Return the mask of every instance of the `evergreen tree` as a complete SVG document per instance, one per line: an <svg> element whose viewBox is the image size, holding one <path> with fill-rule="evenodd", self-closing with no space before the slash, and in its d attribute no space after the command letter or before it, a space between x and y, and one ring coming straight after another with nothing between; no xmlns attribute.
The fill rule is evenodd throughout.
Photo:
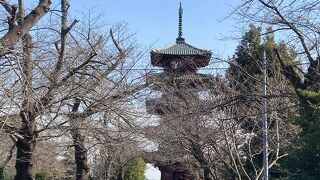
<svg viewBox="0 0 320 180"><path fill-rule="evenodd" d="M289 177L289 179L294 179L315 180L320 178L320 114L320 110L319 106L320 98L320 93L315 92L311 90L303 90L299 89L297 90L300 101L300 111L292 121L292 123L297 125L300 127L300 131L296 140L292 147L288 149L289 156L281 161L280 162L285 173L281 173L282 177Z"/></svg>
<svg viewBox="0 0 320 180"><path fill-rule="evenodd" d="M7 178L6 177L5 168L4 167L0 167L0 180L6 180Z"/></svg>
<svg viewBox="0 0 320 180"><path fill-rule="evenodd" d="M276 50L276 51L282 72L291 83L297 95L299 103L299 111L292 118L291 122L299 128L299 132L292 143L291 147L287 149L289 155L279 163L283 169L282 177L289 177L289 179L305 179L307 180L320 179L320 112L319 108L320 100L320 63L319 65L320 58L318 57L308 65L309 67L302 73L298 69L296 65L295 59L283 53L283 49L280 45Z"/></svg>
<svg viewBox="0 0 320 180"><path fill-rule="evenodd" d="M48 173L43 170L41 170L41 171L36 173L35 176L35 180L48 180L49 179L48 174Z"/></svg>
<svg viewBox="0 0 320 180"><path fill-rule="evenodd" d="M227 77L229 81L229 85L233 87L238 91L242 93L261 93L262 57L264 51L266 51L266 58L268 63L267 67L268 73L268 80L280 80L287 81L285 77L282 73L281 65L277 59L277 56L274 50L276 47L279 51L286 63L297 63L295 60L297 56L294 47L288 48L284 42L276 43L274 39L274 36L272 28L267 28L267 33L262 41L261 28L255 27L254 25L250 25L250 29L245 34L237 47L234 55L230 61L230 66L227 72Z"/></svg>
<svg viewBox="0 0 320 180"><path fill-rule="evenodd" d="M142 158L138 157L135 157L130 161L127 169L125 170L124 177L125 180L144 180L145 178L144 174L146 167L146 165Z"/></svg>
<svg viewBox="0 0 320 180"><path fill-rule="evenodd" d="M243 39L238 47L234 56L228 72L229 84L242 93L251 94L260 93L261 85L259 81L261 80L261 59L262 51L266 50L268 65L268 83L269 87L275 86L280 82L288 82L288 88L294 89L298 97L299 105L299 110L292 115L291 120L292 125L299 128L299 133L293 132L296 136L291 139L290 145L283 149L290 155L284 158L279 160L277 166L271 170L271 176L280 178L281 177L292 179L320 179L320 173L320 112L319 108L320 96L319 92L320 80L320 75L318 66L313 67L314 69L309 68L308 72L316 72L312 74L310 73L303 74L298 67L297 53L295 52L294 47L288 48L284 42L276 43L271 28L267 28L268 33L262 42L260 38L261 34L261 29L251 25L249 30L243 37ZM245 128L250 129L254 123L254 119L246 119ZM256 157L257 166L261 166L262 162L258 159L262 159L261 155ZM259 138L257 138L256 146L262 146L259 143ZM288 100L288 103L292 103L292 100ZM250 108L250 104L247 104L248 108Z"/></svg>
<svg viewBox="0 0 320 180"><path fill-rule="evenodd" d="M253 97L259 97L262 93L262 68L262 61L263 51L266 51L268 84L268 90L275 94L294 92L292 86L282 73L282 70L275 51L273 50L276 48L281 50L281 55L285 58L287 63L292 59L296 59L296 55L294 48L288 49L286 45L282 42L277 44L274 39L273 29L268 28L266 34L262 40L261 29L250 24L250 30L246 32L237 48L235 53L231 61L230 66L227 72L227 77L229 81L229 85L241 95L243 102L235 112L234 116L236 117L241 116L237 119L241 123L244 130L249 133L255 133L256 136L251 140L250 146L246 147L244 151L250 154L246 154L247 157L252 156L252 159L248 159L245 163L244 167L247 174L252 177L255 177L255 168L262 167L262 135L260 123L261 119L260 110L261 105L259 101L252 102ZM269 99L269 105L270 109L275 109L273 113L280 119L287 119L289 112L277 112L276 108L279 106L276 101L272 103ZM275 129L275 120L269 117L269 132L272 133ZM279 101L283 102L286 101L292 104L292 99L279 97ZM276 143L271 143L274 140L270 139L270 149L276 148ZM284 122L280 122L284 129L289 129L284 126L289 126ZM289 145L289 144L284 143L280 146L285 147ZM272 153L275 151L270 151L269 157L273 157ZM277 170L278 166L274 166L272 171ZM288 135L289 137L291 132L282 134L286 134L286 139ZM244 108L246 112L242 112Z"/></svg>
<svg viewBox="0 0 320 180"><path fill-rule="evenodd" d="M254 91L254 86L251 85L256 83L255 79L256 75L261 74L260 68L260 62L259 62L261 51L261 29L254 26L250 24L250 31L246 32L236 50L235 54L231 60L230 66L228 70L228 74L227 75L231 85L237 90L241 92L247 92Z"/></svg>

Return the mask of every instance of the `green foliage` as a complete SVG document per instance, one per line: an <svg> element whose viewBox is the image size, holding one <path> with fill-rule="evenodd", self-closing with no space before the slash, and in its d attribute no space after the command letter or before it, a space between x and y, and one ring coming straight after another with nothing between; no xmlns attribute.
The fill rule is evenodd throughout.
<svg viewBox="0 0 320 180"><path fill-rule="evenodd" d="M6 177L5 168L4 167L0 167L0 180L6 180L9 178Z"/></svg>
<svg viewBox="0 0 320 180"><path fill-rule="evenodd" d="M299 113L296 117L291 120L291 122L299 127L300 129L299 133L294 142L292 142L292 146L286 150L288 153L290 155L283 159L279 162L282 170L278 177L283 177L283 179L292 179L297 180L301 179L312 180L319 179L320 175L320 112L319 103L320 97L320 93L311 90L307 90L297 89L296 91L299 98L299 103L300 108Z"/></svg>
<svg viewBox="0 0 320 180"><path fill-rule="evenodd" d="M4 168L2 167L0 167L0 180L4 180L5 178Z"/></svg>
<svg viewBox="0 0 320 180"><path fill-rule="evenodd" d="M253 90L254 86L251 85L255 83L255 76L262 73L259 69L260 65L259 61L261 52L261 44L260 46L261 40L260 36L261 32L261 29L251 25L250 30L246 32L236 50L235 54L232 59L230 67L228 70L228 78L230 82L230 85L234 86L238 90L241 92L248 92Z"/></svg>
<svg viewBox="0 0 320 180"><path fill-rule="evenodd" d="M142 158L138 157L135 157L130 161L128 166L125 171L124 175L124 179L127 180L144 180L145 178L144 174L146 167L146 165Z"/></svg>
<svg viewBox="0 0 320 180"><path fill-rule="evenodd" d="M48 173L42 170L42 171L36 173L35 176L35 180L47 180L49 176Z"/></svg>
<svg viewBox="0 0 320 180"><path fill-rule="evenodd" d="M260 93L261 89L261 77L262 73L261 69L262 65L262 59L263 51L266 51L266 56L268 64L267 70L268 74L269 82L273 81L286 81L285 77L283 76L281 67L274 50L276 48L279 52L286 63L292 62L292 60L296 59L296 53L294 47L288 48L284 42L277 43L275 42L272 28L267 28L267 36L266 34L262 40L261 29L250 24L250 28L248 32L246 32L237 48L235 53L233 57L230 61L230 66L228 70L227 75L230 85L240 92L245 93Z"/></svg>
<svg viewBox="0 0 320 180"><path fill-rule="evenodd" d="M294 146L295 148L290 149L288 158L283 161L283 167L288 170L290 176L294 178L315 179L319 179L320 175L320 110L319 106L320 98L320 93L314 92L316 91L298 89L297 91L300 101L300 111L299 116L294 119L293 123L297 125L301 128L297 142Z"/></svg>
<svg viewBox="0 0 320 180"><path fill-rule="evenodd" d="M312 87L308 87L304 89L299 89L295 87L296 92L299 98L299 113L291 119L291 123L299 128L298 136L294 138L290 147L286 147L281 151L288 152L288 156L280 160L278 164L271 170L271 175L273 178L296 179L320 179L320 93L316 90L317 85L313 84ZM260 93L259 91L260 87L262 50L266 50L268 65L268 79L269 84L275 84L280 81L287 81L283 74L285 72L281 68L280 64L277 59L274 49L276 48L280 54L285 65L288 66L298 63L296 61L297 54L294 49L294 47L288 48L284 42L275 43L271 28L266 30L270 32L263 40L260 38L261 34L261 29L251 25L249 30L244 36L238 47L232 60L233 62L228 71L228 78L231 86L235 87L235 89L242 93ZM256 165L260 167L262 162L258 162L261 158L259 154L255 158ZM250 175L250 165L245 167ZM247 118L245 121L249 122L253 120ZM257 141L257 147L260 146L259 141ZM299 75L298 69L295 74Z"/></svg>
<svg viewBox="0 0 320 180"><path fill-rule="evenodd" d="M13 177L9 170L4 167L0 167L0 180L9 180L13 179Z"/></svg>
<svg viewBox="0 0 320 180"><path fill-rule="evenodd" d="M227 76L230 86L235 89L240 93L253 95L262 93L261 83L262 77L262 68L263 52L266 51L267 66L268 84L271 87L277 87L280 81L284 88L282 89L273 88L273 93L286 91L291 89L293 90L292 86L283 74L280 63L276 54L275 49L278 49L278 51L285 63L293 62L296 58L297 54L294 49L294 47L288 48L284 42L277 43L275 42L272 28L267 28L267 33L262 37L260 28L250 25L250 29L244 35L241 40L231 61ZM247 112L244 112L244 118L238 120L244 123L242 126L245 131L257 133L256 135L252 140L249 148L251 153L246 156L254 155L252 157L254 164L248 160L243 163L246 173L255 178L255 171L253 166L258 167L262 167L262 158L261 143L262 135L260 126L256 126L260 121L260 116L253 117L251 112L257 110L257 105L251 102L247 103L243 103L242 106L246 106ZM273 120L271 117L269 123L270 132L274 128ZM281 101L286 101L288 104L293 102L288 98L282 98ZM278 170L279 166L274 166L271 172ZM273 148L272 143L270 143L270 148ZM281 113L277 117L283 117ZM289 133L285 135L288 136Z"/></svg>
<svg viewBox="0 0 320 180"><path fill-rule="evenodd" d="M316 103L320 102L320 94L317 92L309 90L304 90L298 89L297 91L300 96L305 100L307 100L304 102ZM316 107L315 105L314 107Z"/></svg>

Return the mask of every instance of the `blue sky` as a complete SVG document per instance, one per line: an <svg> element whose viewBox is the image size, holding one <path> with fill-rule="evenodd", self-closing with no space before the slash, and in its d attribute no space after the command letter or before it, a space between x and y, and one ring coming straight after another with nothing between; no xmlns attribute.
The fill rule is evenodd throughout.
<svg viewBox="0 0 320 180"><path fill-rule="evenodd" d="M87 13L89 9L93 9L96 14L100 14L106 24L110 24L118 22L126 22L131 32L135 32L138 43L147 47L153 44L152 48L162 48L174 43L177 36L179 0L104 0L89 0L91 1L70 0L72 14L77 14L80 18L83 13ZM184 10L183 19L183 32L187 43L203 49L212 50L214 54L225 57L233 55L237 42L229 40L227 41L221 39L232 35L235 30L234 23L231 19L220 22L220 20L227 16L231 9L230 5L234 0L230 1L214 0L182 0L183 10Z"/></svg>

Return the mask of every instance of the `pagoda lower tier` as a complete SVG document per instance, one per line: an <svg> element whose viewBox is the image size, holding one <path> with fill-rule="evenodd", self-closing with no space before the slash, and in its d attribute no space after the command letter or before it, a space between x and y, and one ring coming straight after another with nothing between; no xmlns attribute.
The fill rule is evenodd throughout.
<svg viewBox="0 0 320 180"><path fill-rule="evenodd" d="M164 72L160 73L149 73L146 78L146 82L149 88L153 90L164 91L169 88L182 89L195 89L199 91L206 90L212 88L216 83L216 79L217 78L212 75L197 73L181 73L177 74L171 73Z"/></svg>
<svg viewBox="0 0 320 180"><path fill-rule="evenodd" d="M180 138L173 129L175 129L180 132L186 127L185 124L189 122L185 120L189 118L187 117L183 118L179 117L168 117L163 117L160 124L155 126L149 126L145 132L144 130L144 135L149 139L151 139L158 144L157 150L150 152L144 152L143 156L146 162L151 163L155 166L158 167L161 172L161 180L193 180L204 179L199 177L203 176L202 175L200 166L194 158L190 156L189 152L185 147L190 146L190 143Z"/></svg>
<svg viewBox="0 0 320 180"><path fill-rule="evenodd" d="M149 99L146 100L146 109L147 113L154 115L159 115L180 114L185 114L189 112L199 111L203 105L203 107L204 107L210 103L209 100L204 100L194 97L192 97L192 95L184 97L184 100L180 98L178 100L176 97L172 96L172 98L164 98L164 97Z"/></svg>

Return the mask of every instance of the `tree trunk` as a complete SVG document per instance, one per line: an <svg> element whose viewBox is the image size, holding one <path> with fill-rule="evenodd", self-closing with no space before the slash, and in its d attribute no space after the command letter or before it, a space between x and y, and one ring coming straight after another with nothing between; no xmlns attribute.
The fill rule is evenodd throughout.
<svg viewBox="0 0 320 180"><path fill-rule="evenodd" d="M35 118L34 118L29 115L29 117L27 121L23 116L23 124L20 130L20 134L21 134L23 138L19 138L16 143L17 151L15 169L16 167L16 173L15 180L32 180L33 178L33 155L35 150L36 144L37 133L35 133L35 124L34 122Z"/></svg>
<svg viewBox="0 0 320 180"><path fill-rule="evenodd" d="M89 180L89 174L88 176L89 168L87 162L87 151L84 146L84 136L82 135L81 134L80 130L75 128L71 132L73 140L75 151L76 170L76 180Z"/></svg>
<svg viewBox="0 0 320 180"><path fill-rule="evenodd" d="M205 158L204 154L200 147L195 142L191 142L192 146L192 154L197 161L198 161L201 166L203 170L204 180L212 180L211 174L211 170L208 163Z"/></svg>
<svg viewBox="0 0 320 180"><path fill-rule="evenodd" d="M210 169L207 167L202 168L204 169L204 180L212 180L210 173Z"/></svg>
<svg viewBox="0 0 320 180"><path fill-rule="evenodd" d="M16 167L16 173L15 180L33 180L33 158L36 145L37 136L35 120L36 120L37 113L35 111L34 107L32 84L32 51L33 53L32 44L32 38L27 29L21 39L22 43L23 53L21 66L22 82L21 91L23 100L21 106L22 108L20 112L21 123L21 127L19 131L21 138L18 138L16 145L17 149L16 160L15 169ZM24 23L28 23L24 15L24 4L22 0L20 0L19 3L18 21L18 25L22 26ZM21 38L18 35L17 38Z"/></svg>
<svg viewBox="0 0 320 180"><path fill-rule="evenodd" d="M17 158L15 167L16 169L16 173L15 180L32 180L33 178L33 167L32 158L35 147L35 143L30 141L33 141L31 140L27 140L23 139L17 141Z"/></svg>
<svg viewBox="0 0 320 180"><path fill-rule="evenodd" d="M107 158L108 159L104 160L105 172L104 170L105 174L105 179L108 180L112 177L110 177L111 161L111 156L107 156Z"/></svg>
<svg viewBox="0 0 320 180"><path fill-rule="evenodd" d="M120 168L117 176L117 180L123 180L124 179L123 176L123 172L122 168Z"/></svg>

